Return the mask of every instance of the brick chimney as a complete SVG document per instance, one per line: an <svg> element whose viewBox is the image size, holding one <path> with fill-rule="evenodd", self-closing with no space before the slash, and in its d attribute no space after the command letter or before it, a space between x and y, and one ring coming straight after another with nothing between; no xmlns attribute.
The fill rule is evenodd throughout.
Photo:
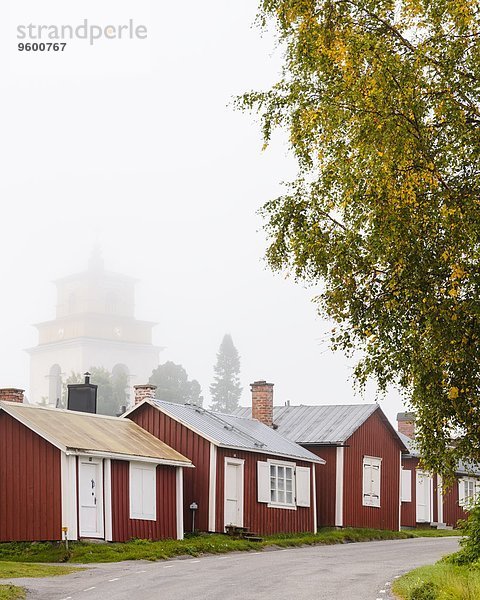
<svg viewBox="0 0 480 600"><path fill-rule="evenodd" d="M24 403L24 390L16 388L0 388L0 401L7 401L11 402Z"/></svg>
<svg viewBox="0 0 480 600"><path fill-rule="evenodd" d="M397 414L398 431L411 439L415 439L415 417L414 413L410 412L403 412Z"/></svg>
<svg viewBox="0 0 480 600"><path fill-rule="evenodd" d="M261 422L270 427L273 426L273 384L265 381L257 381L251 384L252 400L252 418Z"/></svg>
<svg viewBox="0 0 480 600"><path fill-rule="evenodd" d="M140 403L145 399L155 399L155 392L158 386L151 384L143 384L141 385L134 385L135 396L134 403L136 406Z"/></svg>

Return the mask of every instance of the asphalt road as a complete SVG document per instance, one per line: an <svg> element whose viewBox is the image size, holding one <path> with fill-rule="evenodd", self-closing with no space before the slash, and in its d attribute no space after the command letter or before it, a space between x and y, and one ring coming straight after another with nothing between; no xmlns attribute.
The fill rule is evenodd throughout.
<svg viewBox="0 0 480 600"><path fill-rule="evenodd" d="M373 600L391 598L389 591L391 583L395 577L418 566L435 562L443 555L455 551L458 546L458 538L428 538L322 546L210 556L195 559L189 558L158 562L130 561L121 563L89 565L89 570L61 577L38 579L16 579L9 582L27 587L29 600L226 600Z"/></svg>

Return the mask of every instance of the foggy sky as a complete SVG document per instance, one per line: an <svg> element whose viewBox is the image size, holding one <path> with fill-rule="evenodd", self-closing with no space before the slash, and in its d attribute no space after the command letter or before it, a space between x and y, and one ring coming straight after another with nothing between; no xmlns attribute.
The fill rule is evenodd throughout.
<svg viewBox="0 0 480 600"><path fill-rule="evenodd" d="M154 332L154 343L166 347L160 358L183 364L191 378L198 378L208 405L216 353L224 333L230 332L241 357L242 404L249 404L249 382L263 378L275 383L275 403L316 404L363 402L375 399L373 385L364 399L352 393L352 362L328 349L327 333L331 325L318 318L311 299L316 293L267 270L263 258L266 241L257 211L264 202L282 193L281 182L293 179L297 170L282 135L276 135L270 148L263 153L259 126L253 117L233 111L232 96L253 89L265 89L276 80L282 60L272 34L263 35L253 26L257 0L186 0L182 3L112 0L41 0L9 0L0 6L1 179L2 223L0 239L2 286L0 321L0 386L28 387L28 357L23 349L37 344L36 331L31 324L55 317L55 278L85 269L94 243L100 243L107 269L138 277L136 317L159 322ZM61 55L17 53L16 26L27 22L79 24L84 18L102 24L127 22L131 18L149 28L147 41L102 41L93 46L73 41ZM380 403L391 420L402 407L396 393Z"/></svg>

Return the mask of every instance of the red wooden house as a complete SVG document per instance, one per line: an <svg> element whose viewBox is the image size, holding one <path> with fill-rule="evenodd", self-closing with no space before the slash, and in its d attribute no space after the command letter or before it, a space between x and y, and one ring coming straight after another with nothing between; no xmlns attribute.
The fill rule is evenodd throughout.
<svg viewBox="0 0 480 600"><path fill-rule="evenodd" d="M316 531L315 474L314 466L324 464L322 459L280 435L272 429L259 422L209 411L197 406L168 403L150 397L141 401L125 415L133 421L190 459L195 466L194 470L185 473L184 496L184 519L187 531L193 529L191 504L198 507L195 513L195 528L202 531L224 532L227 525L245 527L260 534L271 534L282 532ZM148 388L153 397L155 386L142 386L143 392Z"/></svg>
<svg viewBox="0 0 480 600"><path fill-rule="evenodd" d="M325 459L326 465L316 469L316 489L318 520L319 526L360 527L394 530L400 529L400 476L401 452L406 449L393 427L377 404L360 405L292 406L273 407L273 384L268 384L269 392L260 396L253 386L252 391L252 408L239 408L235 414L263 420L267 410L273 411L273 425L279 433Z"/></svg>
<svg viewBox="0 0 480 600"><path fill-rule="evenodd" d="M398 413L397 418L399 434L407 449L402 456L402 504L401 523L403 527L415 527L425 525L431 525L439 527L455 527L459 519L465 519L468 515L468 506L480 492L480 469L478 465L466 465L462 462L458 463L455 479L451 486L444 490L440 475L430 473L422 468L420 464L420 454L416 448L414 439L415 433L414 417L412 413Z"/></svg>
<svg viewBox="0 0 480 600"><path fill-rule="evenodd" d="M183 467L193 467L189 460L129 420L57 409L22 404L21 390L9 390L9 397L17 398L19 402L0 401L0 541L51 541L64 539L97 538L112 541L125 541L132 538L183 538Z"/></svg>

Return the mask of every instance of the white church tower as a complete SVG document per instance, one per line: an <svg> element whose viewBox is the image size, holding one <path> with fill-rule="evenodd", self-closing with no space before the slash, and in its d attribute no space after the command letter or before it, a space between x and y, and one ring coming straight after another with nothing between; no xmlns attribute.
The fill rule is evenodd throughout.
<svg viewBox="0 0 480 600"><path fill-rule="evenodd" d="M37 346L28 350L31 359L30 370L30 401L36 403L46 399L49 405L56 405L62 393L62 383L72 372L81 374L93 367L104 367L114 375L122 372L128 375L130 398L133 398L132 385L145 383L159 363L160 348L152 345L152 330L156 323L138 320L134 317L135 286L136 280L131 277L106 271L100 252L96 248L86 271L59 279L55 282L57 287L56 319L36 324L39 334L39 342Z"/></svg>

